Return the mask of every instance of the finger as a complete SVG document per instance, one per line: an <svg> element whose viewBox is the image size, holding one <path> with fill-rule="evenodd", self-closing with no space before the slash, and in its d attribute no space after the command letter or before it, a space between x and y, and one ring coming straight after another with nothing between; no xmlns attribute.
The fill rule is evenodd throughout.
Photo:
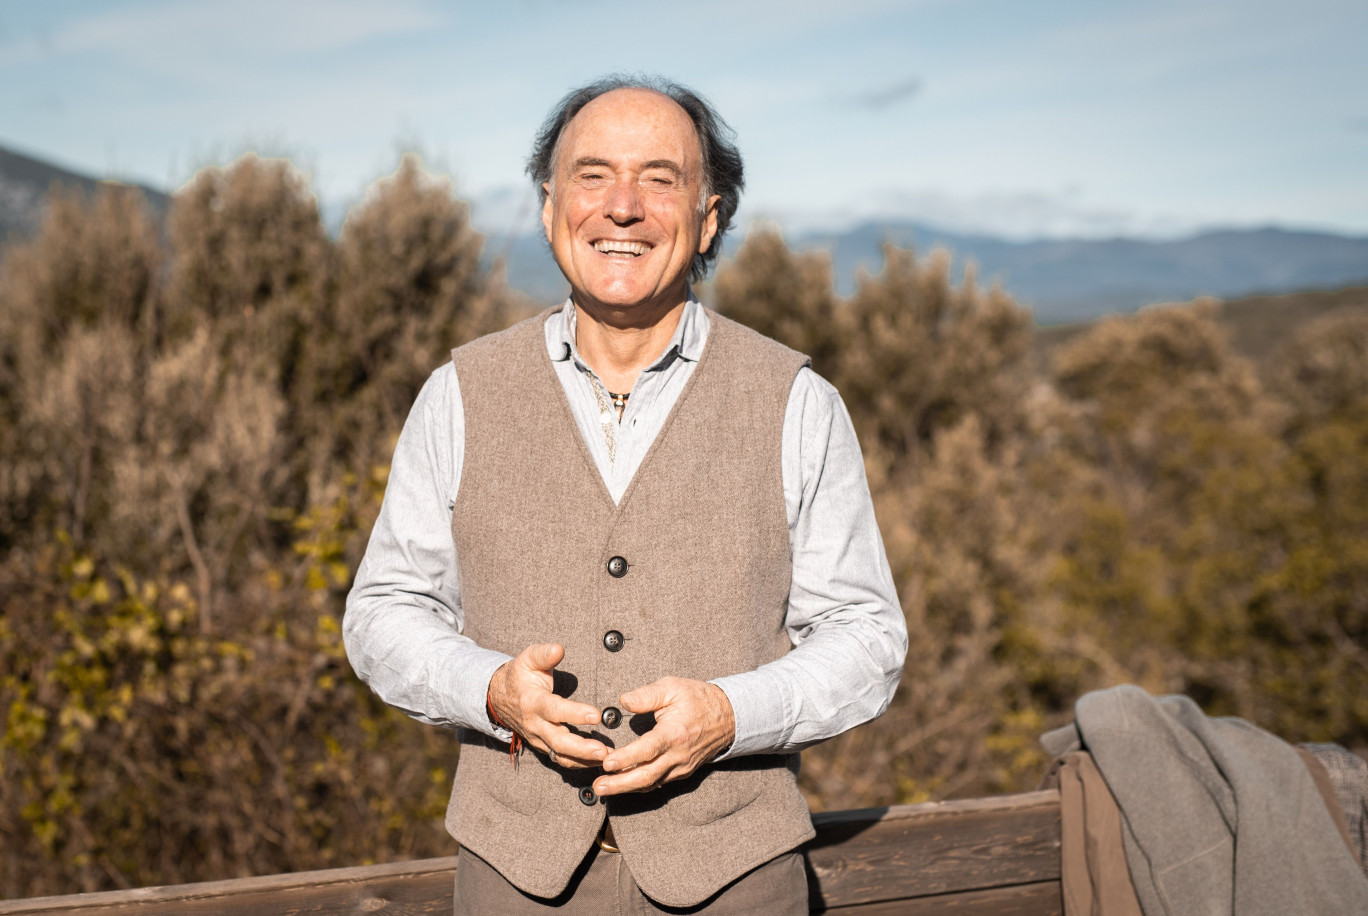
<svg viewBox="0 0 1368 916"><path fill-rule="evenodd" d="M543 737L544 752L555 751L554 762L572 770L587 767L601 767L609 749L603 742L581 736L567 729L562 729Z"/></svg>
<svg viewBox="0 0 1368 916"><path fill-rule="evenodd" d="M523 653L531 668L543 671L550 671L564 659L564 649L562 645L554 644L535 644L528 647Z"/></svg>
<svg viewBox="0 0 1368 916"><path fill-rule="evenodd" d="M553 750L562 759L575 761L583 765L600 766L611 750L608 746L597 740L580 735L559 724L539 721L536 726L526 731L524 738L531 747L545 754Z"/></svg>
<svg viewBox="0 0 1368 916"><path fill-rule="evenodd" d="M649 791L659 787L668 781L675 768L668 758L659 758L647 764L611 775L604 775L594 780L593 788L597 795L604 796Z"/></svg>
<svg viewBox="0 0 1368 916"><path fill-rule="evenodd" d="M594 761L596 764L604 759L610 751L609 747L600 741L577 734L563 727L559 727L549 735L543 736L543 740L560 755L567 755L578 759Z"/></svg>
<svg viewBox="0 0 1368 916"><path fill-rule="evenodd" d="M603 767L606 773L621 771L636 767L640 767L661 757L671 748L671 742L656 729L622 748L615 749L603 760Z"/></svg>
<svg viewBox="0 0 1368 916"><path fill-rule="evenodd" d="M597 769L599 766L599 762L591 759L587 760L583 760L563 754L557 754L555 758L550 760L552 765L561 769L571 770L586 769Z"/></svg>
<svg viewBox="0 0 1368 916"><path fill-rule="evenodd" d="M670 703L671 692L663 680L632 689L620 697L622 704L631 712L638 714L662 709Z"/></svg>
<svg viewBox="0 0 1368 916"><path fill-rule="evenodd" d="M574 725L595 725L599 723L601 712L595 707L570 700L554 694L547 694L539 698L533 709L534 714L547 722Z"/></svg>

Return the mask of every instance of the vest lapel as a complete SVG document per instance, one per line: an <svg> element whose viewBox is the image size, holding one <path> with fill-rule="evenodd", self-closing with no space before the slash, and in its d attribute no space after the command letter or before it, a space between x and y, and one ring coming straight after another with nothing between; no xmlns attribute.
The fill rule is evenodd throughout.
<svg viewBox="0 0 1368 916"><path fill-rule="evenodd" d="M566 392L544 345L539 353L549 383L555 389L562 419L573 430L579 453L588 471L598 482L598 490L617 516L621 514L661 446L680 411L698 382L699 376L711 362L708 358L720 336L725 337L730 330L715 315L710 315L711 325L706 342L694 370L675 401L623 494L622 501L614 506L611 494L595 461L569 403ZM549 317L554 308L543 317Z"/></svg>

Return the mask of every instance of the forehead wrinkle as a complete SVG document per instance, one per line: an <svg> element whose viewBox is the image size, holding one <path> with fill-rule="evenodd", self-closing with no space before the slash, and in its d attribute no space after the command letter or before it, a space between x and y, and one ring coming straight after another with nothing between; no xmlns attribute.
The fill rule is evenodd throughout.
<svg viewBox="0 0 1368 916"><path fill-rule="evenodd" d="M633 109L631 119L633 123L650 128L668 129L666 122L673 120L693 139L701 155L701 139L696 126L686 110L677 102L664 93L649 89L624 88L607 92L589 101L565 124L558 137L552 151L553 161L571 136L584 128L586 124L605 116L601 110L606 107L621 108L625 105ZM648 98L655 104L643 105L641 96ZM639 101L634 104L629 101L636 96Z"/></svg>

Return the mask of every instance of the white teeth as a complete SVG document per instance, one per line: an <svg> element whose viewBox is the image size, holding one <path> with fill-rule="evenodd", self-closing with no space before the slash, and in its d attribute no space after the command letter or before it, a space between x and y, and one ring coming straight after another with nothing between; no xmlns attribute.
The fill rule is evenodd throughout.
<svg viewBox="0 0 1368 916"><path fill-rule="evenodd" d="M641 255L649 251L651 246L642 242L602 239L595 242L593 246L598 252L609 254L620 254Z"/></svg>

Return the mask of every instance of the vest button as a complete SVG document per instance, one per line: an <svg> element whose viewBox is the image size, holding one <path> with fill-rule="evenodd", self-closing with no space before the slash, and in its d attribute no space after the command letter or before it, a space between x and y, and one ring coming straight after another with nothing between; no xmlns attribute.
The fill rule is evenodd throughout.
<svg viewBox="0 0 1368 916"><path fill-rule="evenodd" d="M615 729L621 723L621 711L612 705L603 709L601 715L601 721L604 726L611 729Z"/></svg>
<svg viewBox="0 0 1368 916"><path fill-rule="evenodd" d="M603 639L603 645L606 650L610 652L617 652L623 647L624 643L623 635L619 631L611 630L604 634Z"/></svg>
<svg viewBox="0 0 1368 916"><path fill-rule="evenodd" d="M622 556L613 556L607 563L607 570L609 574L616 578L621 578L627 574L628 570L628 563Z"/></svg>
<svg viewBox="0 0 1368 916"><path fill-rule="evenodd" d="M579 800L586 806L591 806L597 803L598 798L592 787L586 786L580 789L578 793Z"/></svg>

